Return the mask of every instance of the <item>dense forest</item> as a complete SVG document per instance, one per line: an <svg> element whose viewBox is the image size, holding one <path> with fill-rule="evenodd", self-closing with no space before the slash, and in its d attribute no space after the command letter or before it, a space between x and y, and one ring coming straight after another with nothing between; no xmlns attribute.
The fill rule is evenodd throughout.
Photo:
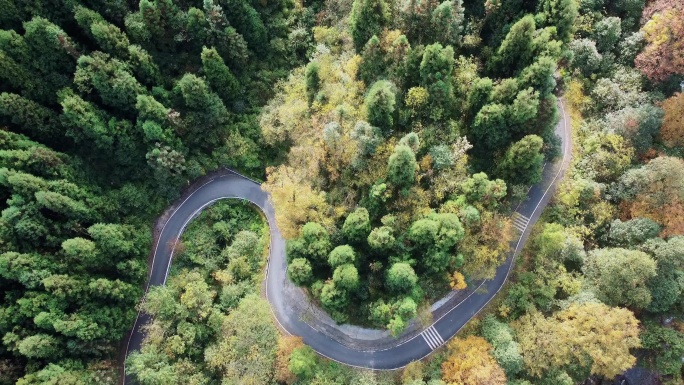
<svg viewBox="0 0 684 385"><path fill-rule="evenodd" d="M682 384L684 349L684 3L672 0L403 0L314 0L310 1L202 0L0 0L0 384L114 384L120 381L119 345L140 309L154 316L141 352L129 356L125 368L143 384L397 384L540 385L609 384L636 364L661 384ZM281 334L260 291L269 232L259 213L247 203L218 202L193 221L179 240L168 283L143 294L154 219L194 179L220 167L230 167L262 181L274 204L278 227L287 240L288 276L338 322L386 329L397 336L437 298L491 276L507 256L515 231L509 213L541 177L544 164L558 159L560 144L555 132L560 94L572 121L574 161L518 260L509 283L489 306L443 348L397 372L375 372L352 369L320 357L299 338Z"/></svg>
<svg viewBox="0 0 684 385"><path fill-rule="evenodd" d="M210 207L188 227L175 247L174 264L167 285L151 288L141 309L154 316L154 321L146 327L148 334L145 346L140 353L133 354L128 360L128 369L144 384L160 384L185 382L195 384L217 383L221 380L231 383L267 383L274 360L271 350L278 342L278 332L271 319L268 303L257 296L262 277L261 271L265 263L264 246L268 244L268 231L257 212L246 203L228 203L224 201ZM180 368L183 377L177 376Z"/></svg>
<svg viewBox="0 0 684 385"><path fill-rule="evenodd" d="M0 225L0 383L110 383L116 379L116 346L133 323L146 274L152 221L189 181L219 167L229 166L261 178L269 157L269 147L262 141L258 121L259 107L269 99L274 81L287 75L290 68L304 62L311 39L312 13L300 5L285 1L262 2L234 1L15 1L0 2L0 127L0 190L2 206Z"/></svg>
<svg viewBox="0 0 684 385"><path fill-rule="evenodd" d="M543 163L558 154L558 140L553 132L558 118L554 73L566 43L570 39L569 28L577 10L568 2L557 14L544 9L544 2L519 9L519 14L536 13L523 17L489 15L493 10L459 1L411 3L395 10L383 2L355 1L347 23L315 26L316 49L309 64L294 71L266 107L260 119L265 142L288 149L287 163L268 169L265 189L272 194L280 230L291 239L287 253L291 280L305 287L339 322L369 323L399 334L421 305L439 297L451 288L464 289L470 279L491 278L496 268L506 257L513 230L505 214L511 209L504 202L510 195L525 193L531 184L540 181Z"/></svg>

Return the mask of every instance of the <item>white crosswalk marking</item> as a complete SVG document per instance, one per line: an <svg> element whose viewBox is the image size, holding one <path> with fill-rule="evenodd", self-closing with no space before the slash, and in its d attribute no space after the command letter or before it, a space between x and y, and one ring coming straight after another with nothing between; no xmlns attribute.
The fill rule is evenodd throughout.
<svg viewBox="0 0 684 385"><path fill-rule="evenodd" d="M443 340L441 336L434 327L435 326L432 326L429 328L431 332L440 343L441 344L439 345L444 344L445 341Z"/></svg>
<svg viewBox="0 0 684 385"><path fill-rule="evenodd" d="M513 226L520 232L524 232L529 222L529 218L526 217L519 213L515 212L512 218L513 222Z"/></svg>
<svg viewBox="0 0 684 385"><path fill-rule="evenodd" d="M423 338L430 348L432 350L434 350L436 348L436 344L434 340L432 340L430 336L428 336L424 331L423 334L421 334Z"/></svg>
<svg viewBox="0 0 684 385"><path fill-rule="evenodd" d="M440 345L444 344L444 341L437 331L433 326L431 326L424 330L421 335L432 351L433 350L437 349Z"/></svg>
<svg viewBox="0 0 684 385"><path fill-rule="evenodd" d="M433 350L437 347L437 345L436 341L434 341L432 336L430 336L427 332L427 330L425 330L421 335L432 351Z"/></svg>

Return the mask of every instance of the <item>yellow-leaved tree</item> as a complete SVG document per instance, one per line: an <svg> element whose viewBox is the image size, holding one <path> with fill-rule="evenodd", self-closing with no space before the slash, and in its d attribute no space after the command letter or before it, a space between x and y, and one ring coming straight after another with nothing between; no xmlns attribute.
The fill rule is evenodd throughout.
<svg viewBox="0 0 684 385"><path fill-rule="evenodd" d="M639 323L631 311L621 308L613 308L598 302L591 302L582 304L573 304L547 318L538 312L526 314L514 324L518 338L525 365L529 374L539 377L553 369L562 369L572 365L588 368L594 374L612 378L633 366L636 360L629 350L640 346L639 333Z"/></svg>
<svg viewBox="0 0 684 385"><path fill-rule="evenodd" d="M450 287L454 290L462 290L466 288L467 288L467 284L465 280L465 278L462 273L456 271L451 275L450 282Z"/></svg>
<svg viewBox="0 0 684 385"><path fill-rule="evenodd" d="M448 347L449 351L449 355L442 365L442 377L445 382L450 385L502 385L506 383L506 377L504 372L490 353L492 346L483 338L475 336L468 336L466 339L456 338L449 343Z"/></svg>
<svg viewBox="0 0 684 385"><path fill-rule="evenodd" d="M462 252L466 259L466 263L464 267L464 273L472 277L479 278L490 279L494 277L496 269L505 259L510 248L510 241L512 238L512 226L510 220L502 215L491 211L483 211L481 214L481 228L468 228L465 237L460 246Z"/></svg>
<svg viewBox="0 0 684 385"><path fill-rule="evenodd" d="M262 189L271 194L271 198L276 209L275 216L278 227L282 234L287 240L298 236L300 227L308 222L316 222L326 227L332 226L333 220L332 209L326 201L323 193L317 191L305 180L300 176L301 172L291 167L283 165L276 168L267 168L267 181L262 185Z"/></svg>

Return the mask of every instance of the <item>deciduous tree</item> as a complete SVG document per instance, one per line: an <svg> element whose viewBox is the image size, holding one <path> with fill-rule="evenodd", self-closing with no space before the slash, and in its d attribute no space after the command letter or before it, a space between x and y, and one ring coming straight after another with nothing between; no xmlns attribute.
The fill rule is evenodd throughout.
<svg viewBox="0 0 684 385"><path fill-rule="evenodd" d="M224 381L235 382L269 383L273 376L273 367L278 339L278 333L272 322L270 310L268 302L253 294L244 298L236 309L227 316L222 326L221 335L218 342L205 351L205 360L210 367L222 372Z"/></svg>
<svg viewBox="0 0 684 385"><path fill-rule="evenodd" d="M475 278L490 278L494 276L497 267L504 261L510 248L510 241L512 237L512 227L510 222L502 216L489 211L485 211L481 213L481 224L479 228L468 228L465 237L459 246L460 250L464 257L463 272L469 276Z"/></svg>
<svg viewBox="0 0 684 385"><path fill-rule="evenodd" d="M513 377L523 370L523 360L518 343L514 341L514 334L513 330L510 326L499 321L491 316L489 316L483 319L481 326L482 330L482 335L492 346L492 354L509 378Z"/></svg>
<svg viewBox="0 0 684 385"><path fill-rule="evenodd" d="M310 283L312 279L312 270L311 263L307 259L303 258L294 258L288 265L288 278L297 285L302 286L306 285Z"/></svg>
<svg viewBox="0 0 684 385"><path fill-rule="evenodd" d="M605 17L600 20L594 25L595 37L597 47L600 52L610 52L616 45L621 36L621 19L617 17Z"/></svg>
<svg viewBox="0 0 684 385"><path fill-rule="evenodd" d="M301 171L289 166L281 166L267 169L267 181L261 187L270 194L275 206L280 208L276 212L276 219L279 228L285 238L292 239L298 235L300 227L311 220L331 226L331 209L322 194L314 189L303 177Z"/></svg>
<svg viewBox="0 0 684 385"><path fill-rule="evenodd" d="M412 267L406 263L400 262L394 264L387 270L386 283L389 289L398 293L406 293L413 289L417 283L417 277Z"/></svg>
<svg viewBox="0 0 684 385"><path fill-rule="evenodd" d="M628 203L627 210L632 217L642 217L649 218L663 226L663 235L672 235L681 234L684 229L684 219L680 214L684 208L684 171L683 162L679 159L671 157L658 157L642 167L630 170L621 177L616 187L617 196Z"/></svg>
<svg viewBox="0 0 684 385"><path fill-rule="evenodd" d="M469 336L464 339L456 338L451 341L448 346L449 355L446 360L442 364L442 379L448 384L458 385L461 384L484 385L502 385L506 383L506 376L501 368L490 354L491 346L486 340L480 337L473 336Z"/></svg>
<svg viewBox="0 0 684 385"><path fill-rule="evenodd" d="M664 116L661 128L660 129L660 136L666 146L671 147L675 147L684 146L684 114L681 113L684 111L684 93L679 92L662 102L662 108L664 112Z"/></svg>
<svg viewBox="0 0 684 385"><path fill-rule="evenodd" d="M614 220L611 225L608 235L609 240L616 246L635 246L649 239L657 237L661 230L661 226L655 222L647 218L634 218L624 222L619 219Z"/></svg>
<svg viewBox="0 0 684 385"><path fill-rule="evenodd" d="M654 14L651 18L642 28L648 43L642 52L635 58L635 64L650 80L661 81L666 79L671 75L684 73L684 10L673 7Z"/></svg>
<svg viewBox="0 0 684 385"><path fill-rule="evenodd" d="M663 118L663 110L651 104L648 104L637 107L627 107L609 114L605 118L607 129L622 136L631 143L634 148L637 155L645 154L653 145L653 139L658 134Z"/></svg>
<svg viewBox="0 0 684 385"><path fill-rule="evenodd" d="M317 362L317 355L309 346L303 346L293 350L289 358L288 369L299 378L311 378L315 373Z"/></svg>
<svg viewBox="0 0 684 385"><path fill-rule="evenodd" d="M684 293L684 237L680 236L670 237L667 241L659 238L652 238L642 245L642 249L653 255L657 263L657 275L649 281L648 286L651 292L652 300L647 309L652 312L663 312L667 311L674 305L682 302L682 293Z"/></svg>
<svg viewBox="0 0 684 385"><path fill-rule="evenodd" d="M611 378L632 366L636 360L630 353L630 349L640 346L639 335L639 322L629 310L620 308L612 308L601 303L590 302L583 304L572 304L568 309L560 311L547 318L539 313L526 314L514 324L526 368L529 374L538 377L551 370L564 368L574 365L589 369L591 373Z"/></svg>
<svg viewBox="0 0 684 385"><path fill-rule="evenodd" d="M650 256L640 251L617 248L608 249L597 249L589 253L583 268L586 277L595 290L598 297L603 302L612 306L626 306L639 309L644 308L651 302L650 292L646 286L647 281L656 275L656 263Z"/></svg>
<svg viewBox="0 0 684 385"><path fill-rule="evenodd" d="M367 122L363 121L359 121L354 126L351 137L357 141L359 156L365 157L374 154L375 150L382 140L380 130L376 127L372 126Z"/></svg>
<svg viewBox="0 0 684 385"><path fill-rule="evenodd" d="M583 75L588 77L598 69L602 60L602 55L598 52L595 41L588 39L580 39L578 40L574 40L569 44L569 48L573 55L570 63L573 68L578 68Z"/></svg>
<svg viewBox="0 0 684 385"><path fill-rule="evenodd" d="M622 136L615 134L610 134L598 133L587 138L583 144L586 155L581 161L583 170L587 176L599 182L612 182L626 171L630 167L634 152L633 148L626 141Z"/></svg>
<svg viewBox="0 0 684 385"><path fill-rule="evenodd" d="M295 336L280 336L278 340L278 352L276 360L275 377L276 380L282 383L291 384L297 379L294 373L289 370L289 361L292 353L295 349L302 348L304 345L301 337Z"/></svg>
<svg viewBox="0 0 684 385"><path fill-rule="evenodd" d="M675 380L682 379L681 368L681 357L684 353L684 333L674 328L663 327L653 322L645 322L645 329L640 336L644 348L650 352L646 359L650 367L656 368L660 374L667 375L671 375Z"/></svg>
<svg viewBox="0 0 684 385"><path fill-rule="evenodd" d="M449 284L452 290L462 290L466 288L467 288L467 284L465 280L465 278L462 273L461 273L457 271L451 275Z"/></svg>

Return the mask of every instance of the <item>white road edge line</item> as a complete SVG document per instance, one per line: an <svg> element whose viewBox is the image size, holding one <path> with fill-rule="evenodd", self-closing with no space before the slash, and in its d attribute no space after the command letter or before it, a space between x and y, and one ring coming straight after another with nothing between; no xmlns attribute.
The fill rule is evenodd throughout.
<svg viewBox="0 0 684 385"><path fill-rule="evenodd" d="M563 164L567 161L569 161L568 152L569 146L568 139L563 142L563 159L561 160L559 169L534 209L530 217L531 218L535 215L541 203L555 183L563 170ZM439 318L430 325L431 327L437 323L456 309L479 290L487 281L483 281L474 291ZM380 370L398 370L404 368L406 365L391 369L377 369L344 363L326 355L316 351L319 355L338 363L355 368L371 370L375 371ZM504 282L490 298L485 303L482 307L475 312L471 318L477 315L484 308L488 305L491 301L500 291L504 287L513 266L513 260L507 272ZM568 134L567 119L562 100L562 97L558 98L563 117L563 124L565 133ZM423 336L423 332L399 344L387 349L372 350L362 351L365 352L373 352L393 349L404 344L409 343L419 336ZM524 234L524 230L523 233L519 239L514 250L513 259L515 259L520 247L520 242ZM271 311L280 327L289 335L292 334L280 323L271 306ZM270 257L266 267L266 297L268 292L268 269L270 266ZM450 336L447 341L454 337L467 323L466 321L452 336ZM431 350L430 352L417 359L416 362L432 354ZM239 198L251 202L261 209L262 212L266 212L257 204L247 199ZM246 179L253 180L249 178L245 177L238 173L231 170L233 173ZM204 186L203 185L190 195L187 199ZM139 311L134 328L136 327L140 313ZM306 322L305 323L314 330L319 331L315 328ZM270 245L272 245L273 240L273 236L271 236ZM132 336L133 332L132 332L128 342L130 345L130 339ZM532 187L532 186L529 187L528 194ZM271 224L266 215L270 227ZM515 208L517 209L524 201ZM205 184L211 183L213 179ZM177 208L171 216L179 209ZM338 341L337 342L346 347L346 346ZM124 385L125 383L125 372L124 374ZM128 354L128 345L126 351ZM570 131L570 139L572 135ZM258 184L255 180L254 182Z"/></svg>
<svg viewBox="0 0 684 385"><path fill-rule="evenodd" d="M544 193L530 216L534 216L543 200L560 175L563 168L563 163L569 161L568 154L569 144L567 140L563 142L563 157L558 171ZM487 281L483 281L474 291L443 315L433 322L431 326L437 323L466 301L470 297L476 293ZM406 365L391 369L378 369L348 364L344 363L319 352L316 352L320 355L335 362L352 367L376 371L381 370L398 370L404 368ZM504 287L513 266L513 262L511 262L504 282L482 307L473 314L473 318L484 308L488 305L491 301L500 291ZM567 116L564 109L561 96L559 99L561 101L560 105L563 116L564 130L566 134L569 132L567 126ZM389 350L410 342L422 334L419 334L402 343L390 348L377 350L380 351ZM519 251L521 236L515 247L513 259ZM464 323L452 336L447 339L447 341L454 337L465 325ZM418 361L432 354L432 351L415 360ZM569 134L571 139L572 133Z"/></svg>
<svg viewBox="0 0 684 385"><path fill-rule="evenodd" d="M144 301L149 290L152 273L154 269L154 263L157 253L159 247L159 243L161 235L173 216L175 215L185 202L205 186L211 183L216 179L223 177L224 176L218 176L211 179L202 185L194 191L184 200L176 208L167 219L159 233L159 238L155 247L152 261L150 265L150 269L145 289L141 298L141 301L145 302ZM140 318L141 311L138 311L135 321L127 342L126 350L126 354L124 358L124 364L128 354L129 350L130 342L137 326L138 326L138 321ZM123 365L124 369L124 377L123 384L125 385L126 382L125 365Z"/></svg>

